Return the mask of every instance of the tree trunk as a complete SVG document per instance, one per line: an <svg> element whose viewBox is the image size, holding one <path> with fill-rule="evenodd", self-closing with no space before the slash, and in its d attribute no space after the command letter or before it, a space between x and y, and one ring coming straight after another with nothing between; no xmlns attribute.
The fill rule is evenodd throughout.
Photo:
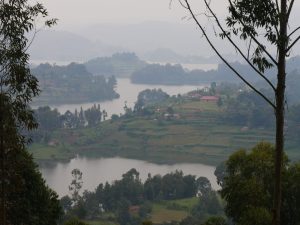
<svg viewBox="0 0 300 225"><path fill-rule="evenodd" d="M275 168L275 178L274 195L273 218L273 225L281 225L281 220L280 216L281 212L282 188L282 176L283 162L284 140L284 124L285 102L286 64L286 59L287 37L287 22L286 18L287 12L287 4L286 0L281 0L280 30L280 33L278 47L278 51L279 55L278 62L277 86L276 93L276 145Z"/></svg>
<svg viewBox="0 0 300 225"><path fill-rule="evenodd" d="M4 130L3 123L4 117L4 113L2 101L2 95L0 94L0 137L0 167L1 173L0 171L1 187L1 191L0 196L1 200L0 209L0 220L2 225L5 225L6 223L6 217L5 198L5 158L4 139L3 140Z"/></svg>

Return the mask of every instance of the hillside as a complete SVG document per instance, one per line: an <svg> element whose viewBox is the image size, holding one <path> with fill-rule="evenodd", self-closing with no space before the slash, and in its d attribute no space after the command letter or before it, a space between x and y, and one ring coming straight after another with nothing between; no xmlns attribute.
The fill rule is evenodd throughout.
<svg viewBox="0 0 300 225"><path fill-rule="evenodd" d="M273 141L273 131L259 128L251 129L245 129L241 126L225 124L217 120L217 116L223 112L215 103L194 101L185 101L181 102L172 102L174 111L179 115L177 119L156 119L151 116L127 116L103 122L98 127L75 129L63 129L54 131L51 139L57 143L54 147L47 143L35 143L29 148L37 160L66 160L73 157L77 154L89 157L108 157L117 156L137 159L141 159L158 163L169 163L182 162L203 163L212 165L216 165L227 158L230 154L239 148L248 148L255 145L259 141ZM289 146L288 151L292 159L299 159L300 155L293 146ZM164 110L163 107L159 110Z"/></svg>

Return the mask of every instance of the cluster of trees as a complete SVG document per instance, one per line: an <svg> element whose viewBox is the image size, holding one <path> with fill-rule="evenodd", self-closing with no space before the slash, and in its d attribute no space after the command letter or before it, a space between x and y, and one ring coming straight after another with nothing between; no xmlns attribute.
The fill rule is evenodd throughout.
<svg viewBox="0 0 300 225"><path fill-rule="evenodd" d="M103 76L94 76L89 72L83 64L72 63L66 66L62 66L46 64L41 64L36 67L31 69L32 73L36 76L39 81L40 88L42 91L41 96L35 101L38 103L50 103L54 104L73 103L77 103L89 101L96 101L109 100L120 97L115 91L115 89L117 82L114 76L111 76L107 78Z"/></svg>
<svg viewBox="0 0 300 225"><path fill-rule="evenodd" d="M230 98L226 101L226 105L224 106L224 110L220 118L222 122L241 126L256 127L260 127L269 128L274 127L275 117L273 110L265 104L264 100L262 98L252 91L241 91L236 97Z"/></svg>
<svg viewBox="0 0 300 225"><path fill-rule="evenodd" d="M142 115L147 114L147 107L162 102L166 100L170 97L167 93L164 92L160 89L147 89L143 91L142 91L138 94L137 101L135 104L134 109L135 113L136 112L144 114Z"/></svg>
<svg viewBox="0 0 300 225"><path fill-rule="evenodd" d="M261 142L254 147L249 151L241 149L232 154L227 161L222 163L216 168L215 173L218 183L221 187L219 193L225 203L223 208L213 199L219 197L208 191L200 200L197 206L192 210L191 215L180 222L165 223L165 225L192 225L196 224L209 225L227 225L231 224L242 225L269 225L272 221L272 214L273 210L272 201L274 190L274 184L275 180L273 173L275 157L275 147L269 143ZM283 169L283 193L281 213L281 225L298 225L300 220L300 162L291 163L284 154Z"/></svg>
<svg viewBox="0 0 300 225"><path fill-rule="evenodd" d="M275 119L275 115L272 109L266 105L262 98L252 91L248 91L240 89L240 92L237 91L238 89L234 90L238 93L236 97L231 94L231 97L227 95L223 108L222 114L219 118L222 122L242 126L247 126L251 128L274 128ZM299 133L300 115L300 104L296 103L289 106L289 110L286 114L286 119L289 130L289 137L295 136Z"/></svg>
<svg viewBox="0 0 300 225"><path fill-rule="evenodd" d="M151 210L151 201L172 200L200 196L200 202L194 210L198 212L197 208L200 207L203 214L211 214L209 207L214 208L215 204L220 207L216 194L212 189L211 185L208 179L200 176L197 180L195 176L189 175L184 175L180 170L163 176L157 175L152 177L150 173L147 180L143 183L139 177L139 172L133 168L123 175L121 180L116 180L111 184L107 183L99 185L94 192L85 191L82 196L78 197L78 186L80 190L81 176L80 172L73 170L77 177L72 182L72 197L66 196L61 199L61 204L65 212L65 218L76 216L82 219L86 218L90 219L99 217L104 212L113 212L120 224L139 224L148 217ZM131 207L137 207L138 216L131 215Z"/></svg>
<svg viewBox="0 0 300 225"><path fill-rule="evenodd" d="M142 68L147 65L146 64L145 62L140 60L134 53L125 52L123 53L118 53L114 54L110 57L104 57L92 59L85 63L85 65L88 71L97 76L102 75L106 77L110 76L123 77L130 77L130 76L133 72Z"/></svg>
<svg viewBox="0 0 300 225"><path fill-rule="evenodd" d="M38 142L43 141L47 142L51 136L51 135L54 130L63 128L66 129L72 129L97 126L101 121L106 120L107 116L107 112L105 110L101 110L100 105L95 104L90 108L83 110L81 107L79 113L76 109L74 113L73 113L68 110L64 114L60 114L56 109L52 109L48 106L42 107L37 108L39 109L34 110L34 115L36 120L39 125L38 129L31 132L34 141Z"/></svg>
<svg viewBox="0 0 300 225"><path fill-rule="evenodd" d="M252 149L250 153L243 149L231 155L223 168L223 172L217 175L218 181L222 188L221 195L226 202L225 211L227 216L232 219L235 224L255 224L264 225L271 224L272 218L272 196L274 192L274 178L273 174L274 166L274 155L275 149L270 143L260 143ZM286 155L284 156L283 167L283 193L281 215L282 220L281 224L290 225L297 225L300 220L300 175L300 167L299 163L290 163Z"/></svg>

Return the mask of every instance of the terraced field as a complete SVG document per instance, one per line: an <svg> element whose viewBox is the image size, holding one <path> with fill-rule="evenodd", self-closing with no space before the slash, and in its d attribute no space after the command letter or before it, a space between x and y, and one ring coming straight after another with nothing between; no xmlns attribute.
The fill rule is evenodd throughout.
<svg viewBox="0 0 300 225"><path fill-rule="evenodd" d="M273 142L274 136L272 130L256 129L250 129L237 126L223 124L217 117L223 112L215 103L194 101L187 101L179 103L173 103L174 112L180 116L176 119L166 119L159 115L146 117L138 116L123 117L115 121L106 121L94 128L89 128L69 130L59 130L54 132L52 136L53 141L57 143L54 147L46 144L32 144L31 151L37 160L60 160L69 159L78 154L88 157L108 157L117 156L136 159L141 159L158 163L169 163L182 162L203 163L212 165L216 165L227 158L230 154L240 148L250 148L258 142L263 141ZM300 154L296 146L288 143L288 153L293 160L300 160ZM163 106L160 106L163 112Z"/></svg>

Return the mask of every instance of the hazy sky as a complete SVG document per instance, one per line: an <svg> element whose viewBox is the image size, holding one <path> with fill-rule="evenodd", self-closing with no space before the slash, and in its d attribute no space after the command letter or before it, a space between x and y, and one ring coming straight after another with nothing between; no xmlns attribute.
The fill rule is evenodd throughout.
<svg viewBox="0 0 300 225"><path fill-rule="evenodd" d="M123 24L141 23L147 21L165 21L175 23L188 23L194 25L194 21L182 18L189 15L187 10L182 7L177 0L173 0L170 7L170 0L30 0L33 1L39 1L48 9L50 16L59 19L58 25L53 28L56 30L66 30L77 33L82 34L83 28L91 27L96 24L111 23L118 24L122 23ZM227 4L228 0L211 0L211 5L215 12L222 18L227 13ZM293 28L297 25L299 26L299 18L297 18L297 12L300 12L300 1L296 0L291 21L290 27ZM189 0L195 13L201 13L204 11L203 0ZM130 47L124 45L124 39L114 42L110 40L114 38L108 38L106 41L104 38L103 42L115 46ZM205 23L210 23L205 16L199 14L199 18L205 18L204 26L211 27ZM223 47L227 51L231 52L233 51L226 48L220 40L217 40ZM203 48L203 52L197 44L199 52L200 50L206 55L208 51ZM92 35L87 33L87 38L93 37L98 35ZM158 47L164 47L167 45L162 45L163 41L161 41ZM102 37L98 40L102 41L103 37L103 32L101 32ZM143 42L142 44L147 47L147 44ZM192 51L187 48L188 53ZM206 48L207 44L202 44ZM210 33L214 31L206 31ZM154 43L155 36L152 41ZM198 38L199 35L194 37Z"/></svg>
<svg viewBox="0 0 300 225"><path fill-rule="evenodd" d="M183 17L188 13L180 6L177 0L173 0L171 7L169 7L170 0L40 0L47 8L51 16L60 19L59 27L79 25L93 24L98 23L138 23L151 20L152 21L158 21L181 22ZM226 7L222 2L226 2L226 0L214 0L215 4L213 5L220 11L225 11ZM195 5L200 0L193 0Z"/></svg>

